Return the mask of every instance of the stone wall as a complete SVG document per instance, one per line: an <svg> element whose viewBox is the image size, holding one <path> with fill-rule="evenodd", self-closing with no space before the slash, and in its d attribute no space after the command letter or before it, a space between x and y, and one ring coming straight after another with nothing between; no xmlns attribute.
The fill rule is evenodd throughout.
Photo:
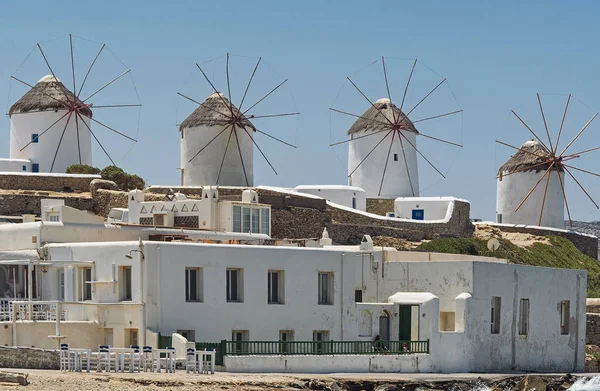
<svg viewBox="0 0 600 391"><path fill-rule="evenodd" d="M107 217L112 208L128 208L128 194L127 192L112 190L98 189L94 191L93 202L93 210L95 214L105 217ZM145 193L145 201L159 201L164 200L164 194L159 194Z"/></svg>
<svg viewBox="0 0 600 391"><path fill-rule="evenodd" d="M490 223L484 223L505 232L527 233L540 236L560 236L572 242L576 248L584 254L598 260L598 238L591 236L582 234L572 231L565 231L546 229L540 227L526 226L520 225L516 226Z"/></svg>
<svg viewBox="0 0 600 391"><path fill-rule="evenodd" d="M366 211L375 214L385 216L387 212L395 212L395 199L388 199L366 198Z"/></svg>
<svg viewBox="0 0 600 391"><path fill-rule="evenodd" d="M587 298L586 303L586 312L589 313L593 313L600 314L600 299L596 298Z"/></svg>
<svg viewBox="0 0 600 391"><path fill-rule="evenodd" d="M41 199L65 199L65 205L78 209L85 210L94 211L94 201L89 193L83 193L78 195L72 194L26 191L16 192L18 191L4 192L0 191L0 215L13 216L19 216L23 214L34 214L40 217L41 211Z"/></svg>
<svg viewBox="0 0 600 391"><path fill-rule="evenodd" d="M61 192L65 191L70 192L88 192L91 181L101 177L97 175L67 175L69 174L59 175L55 174L49 175L31 173L23 174L0 173L0 189L7 190L27 190L50 191Z"/></svg>
<svg viewBox="0 0 600 391"><path fill-rule="evenodd" d="M42 369L49 369L56 370L60 369L60 358L58 350L48 350L23 347L10 347L0 346L0 368Z"/></svg>
<svg viewBox="0 0 600 391"><path fill-rule="evenodd" d="M586 333L586 345L600 345L600 314L590 313L586 313L586 326L587 324Z"/></svg>

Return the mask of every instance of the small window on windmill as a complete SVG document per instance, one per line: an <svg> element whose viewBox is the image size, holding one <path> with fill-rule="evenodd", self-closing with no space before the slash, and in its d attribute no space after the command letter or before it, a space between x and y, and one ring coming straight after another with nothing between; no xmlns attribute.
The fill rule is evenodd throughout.
<svg viewBox="0 0 600 391"><path fill-rule="evenodd" d="M208 194L206 192L204 198L208 198Z"/></svg>
<svg viewBox="0 0 600 391"><path fill-rule="evenodd" d="M398 154L396 153L394 153L394 161L398 161Z"/></svg>

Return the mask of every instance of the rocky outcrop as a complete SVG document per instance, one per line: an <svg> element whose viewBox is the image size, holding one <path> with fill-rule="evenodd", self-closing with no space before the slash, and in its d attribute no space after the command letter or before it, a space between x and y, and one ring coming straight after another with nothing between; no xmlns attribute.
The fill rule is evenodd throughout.
<svg viewBox="0 0 600 391"><path fill-rule="evenodd" d="M32 190L43 191L66 192L89 192L90 183L95 179L100 177L97 175L81 175L55 174L49 175L41 173L38 174L34 173L19 174L13 173L0 173L0 189L7 190Z"/></svg>

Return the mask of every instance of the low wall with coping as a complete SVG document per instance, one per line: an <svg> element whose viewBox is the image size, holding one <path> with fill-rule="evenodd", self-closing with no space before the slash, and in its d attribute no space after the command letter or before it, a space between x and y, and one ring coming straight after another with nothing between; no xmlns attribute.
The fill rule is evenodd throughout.
<svg viewBox="0 0 600 391"><path fill-rule="evenodd" d="M263 373L396 373L429 373L440 372L435 366L431 355L425 354L411 354L409 355L321 355L257 356L224 356L224 364L228 372Z"/></svg>
<svg viewBox="0 0 600 391"><path fill-rule="evenodd" d="M36 190L40 191L71 192L89 192L90 182L101 177L98 175L68 174L32 173L14 173L0 172L0 189L7 190Z"/></svg>
<svg viewBox="0 0 600 391"><path fill-rule="evenodd" d="M40 217L41 211L41 199L64 199L65 205L71 207L82 210L94 211L94 201L89 193L81 194L50 193L42 191L15 191L6 192L0 191L0 215L11 216L19 216L23 214L33 214Z"/></svg>
<svg viewBox="0 0 600 391"><path fill-rule="evenodd" d="M0 368L40 369L55 370L60 369L60 358L58 350L50 350L22 347L12 347L0 346Z"/></svg>

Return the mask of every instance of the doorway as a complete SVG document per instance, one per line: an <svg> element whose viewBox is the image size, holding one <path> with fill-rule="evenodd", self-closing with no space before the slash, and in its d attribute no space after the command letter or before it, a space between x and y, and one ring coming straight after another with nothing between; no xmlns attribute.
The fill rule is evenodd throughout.
<svg viewBox="0 0 600 391"><path fill-rule="evenodd" d="M389 314L386 310L380 315L379 320L379 335L382 341L389 341L390 339L390 319Z"/></svg>
<svg viewBox="0 0 600 391"><path fill-rule="evenodd" d="M412 334L412 305L399 305L398 316L399 314L399 330L398 339L401 341L410 341Z"/></svg>

